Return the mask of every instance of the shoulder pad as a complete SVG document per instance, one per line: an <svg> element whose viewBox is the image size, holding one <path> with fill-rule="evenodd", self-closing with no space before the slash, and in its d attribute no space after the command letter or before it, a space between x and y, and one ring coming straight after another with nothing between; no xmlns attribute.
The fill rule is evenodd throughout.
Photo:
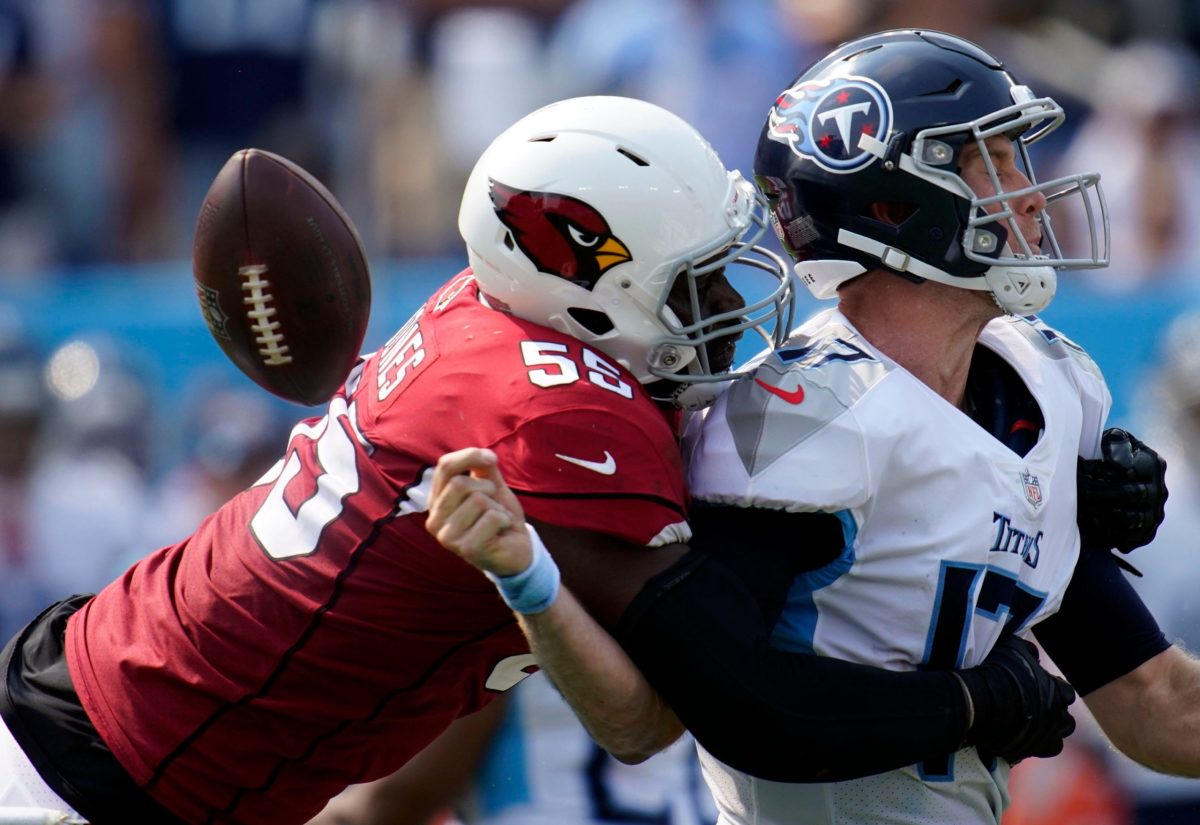
<svg viewBox="0 0 1200 825"><path fill-rule="evenodd" d="M1073 359L1083 370L1099 380L1103 380L1103 375L1099 367L1082 347L1062 333L1050 327L1037 316L1017 316L1006 319L1023 337L1031 343L1038 352L1054 360Z"/></svg>
<svg viewBox="0 0 1200 825"><path fill-rule="evenodd" d="M749 475L753 476L824 428L852 406L893 368L874 355L851 328L835 324L816 329L812 334L795 334L784 346L766 358L756 371L730 388L725 407L727 423L740 459Z"/></svg>

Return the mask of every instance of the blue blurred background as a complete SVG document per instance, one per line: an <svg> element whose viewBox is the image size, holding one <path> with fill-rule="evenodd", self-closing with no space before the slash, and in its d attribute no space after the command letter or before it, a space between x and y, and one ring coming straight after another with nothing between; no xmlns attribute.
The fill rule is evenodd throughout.
<svg viewBox="0 0 1200 825"><path fill-rule="evenodd" d="M455 225L459 193L475 157L501 129L534 107L561 97L593 93L627 94L654 100L690 120L713 142L727 165L747 171L766 106L791 78L829 45L875 28L928 25L968 36L1005 58L1018 78L1067 106L1068 123L1035 149L1040 176L1089 168L1102 172L1112 214L1113 267L1068 277L1047 316L1092 352L1113 384L1117 420L1134 416L1141 374L1154 360L1158 331L1195 302L1200 213L1188 204L1200 184L1199 85L1200 5L1179 0L1014 0L965 0L949 5L927 0L475 0L0 0L0 305L9 305L8 337L20 335L44 359L74 335L103 335L113 357L141 370L153 415L177 420L194 375L251 386L228 368L205 333L193 304L188 263L196 209L217 169L237 148L256 146L290 156L333 189L361 231L373 262L375 299L367 346L374 347L438 284L465 263ZM178 457L179 445L158 437L149 456L156 473Z"/></svg>
<svg viewBox="0 0 1200 825"><path fill-rule="evenodd" d="M210 339L195 303L190 267L191 233L200 200L220 166L235 150L252 145L293 158L328 185L360 228L373 265L374 300L366 348L376 348L442 282L466 265L454 222L461 188L478 153L507 125L544 102L581 94L624 94L653 100L689 120L712 141L726 164L747 172L767 106L811 60L838 42L875 29L928 26L967 36L1004 58L1021 81L1065 104L1070 119L1034 155L1040 177L1087 169L1101 172L1112 216L1113 264L1108 270L1066 275L1045 318L1089 350L1111 381L1115 422L1144 428L1193 375L1164 379L1166 366L1195 361L1193 339L1163 337L1172 322L1192 316L1200 296L1200 211L1193 206L1200 188L1200 3L1182 0L483 0L0 0L0 639L49 595L96 588L151 547L183 537L205 513L264 470L279 453L292 420L310 411L273 399L239 374Z"/></svg>
<svg viewBox="0 0 1200 825"><path fill-rule="evenodd" d="M27 323L27 342L47 354L73 339L103 340L145 379L156 413L173 418L183 414L189 389L195 381L222 383L265 394L225 359L199 315L189 261L167 263L93 266L46 273L44 280L15 287L0 287L0 298ZM1158 336L1175 316L1192 308L1196 298L1193 288L1173 285L1126 294L1099 293L1067 275L1061 279L1058 296L1043 317L1086 349L1102 368L1113 392L1113 422L1131 423L1145 399L1138 396L1158 356ZM436 288L466 265L465 255L427 258L377 260L372 266L373 306L363 351L375 350L387 340ZM812 300L801 287L799 312L802 318L828 305ZM312 409L272 400L283 414L298 418ZM751 335L739 347L739 361L748 358L762 343ZM168 454L155 454L155 466L175 460L177 444L160 444Z"/></svg>

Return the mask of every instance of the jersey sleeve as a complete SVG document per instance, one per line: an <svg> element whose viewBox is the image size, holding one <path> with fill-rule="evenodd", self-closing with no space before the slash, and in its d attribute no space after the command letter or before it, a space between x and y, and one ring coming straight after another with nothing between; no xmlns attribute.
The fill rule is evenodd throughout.
<svg viewBox="0 0 1200 825"><path fill-rule="evenodd" d="M1111 408L1112 398L1101 369L1084 349L1065 335L1036 318L1028 319L1033 334L1026 335L1050 358L1062 363L1079 392L1082 416L1078 454L1085 459L1098 458L1100 451L1100 440Z"/></svg>
<svg viewBox="0 0 1200 825"><path fill-rule="evenodd" d="M570 336L487 308L479 302L472 278L456 278L370 360L363 372L363 388L355 393L360 437L372 446L372 463L381 468L391 488L413 503L401 505L403 511L418 511L424 506L425 476L443 454L470 446L493 448L499 459L501 472L531 518L547 524L602 532L634 544L656 546L689 538L682 467L675 432L657 406L628 373Z"/></svg>
<svg viewBox="0 0 1200 825"><path fill-rule="evenodd" d="M1067 345L1077 351L1071 366L1079 390L1082 410L1082 422L1079 449L1079 456L1089 459L1097 458L1100 454L1100 442L1110 412L1112 400L1110 391L1098 366L1084 351L1072 342Z"/></svg>
<svg viewBox="0 0 1200 825"><path fill-rule="evenodd" d="M1167 648L1169 643L1150 612L1120 569L1113 555L1097 548L1087 548L1081 554L1059 611L1034 627L1034 635L1079 694L1083 696L1130 672Z"/></svg>
<svg viewBox="0 0 1200 825"><path fill-rule="evenodd" d="M665 420L651 407L651 413L659 419L619 414L613 409L579 407L535 415L493 446L506 479L530 517L559 526L606 533L638 545L654 546L687 541L691 534L686 521L686 496L679 448Z"/></svg>

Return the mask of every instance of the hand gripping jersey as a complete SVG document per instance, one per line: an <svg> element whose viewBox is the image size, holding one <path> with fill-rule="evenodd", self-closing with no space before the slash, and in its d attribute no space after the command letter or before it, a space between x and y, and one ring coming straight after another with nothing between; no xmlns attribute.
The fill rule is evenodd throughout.
<svg viewBox="0 0 1200 825"><path fill-rule="evenodd" d="M838 515L844 526L845 545L838 559L796 580L771 642L778 647L900 670L977 666L1005 628L1021 633L1058 609L1079 553L1075 473L1077 456L1095 457L1111 398L1096 365L1075 345L1037 320L1007 317L990 322L978 341L1011 367L1042 410L1045 430L1028 454L1020 456L862 338L839 312L830 309L807 323L689 427L684 448L693 499L798 512L822 511ZM972 747L928 763L844 783L794 785L766 782L738 773L703 752L702 759L725 823L852 824L874 822L950 825L997 824L1007 800L1007 764L983 764ZM804 554L805 535L783 538Z"/></svg>
<svg viewBox="0 0 1200 825"><path fill-rule="evenodd" d="M490 446L529 516L553 524L607 532L646 547L688 539L682 471L675 435L663 414L626 372L574 339L481 305L473 278L465 272L442 288L382 349L368 357L329 404L326 415L296 425L283 459L258 482L207 519L191 538L146 557L84 607L69 623L66 642L70 672L89 716L122 765L156 799L192 823L305 822L344 786L392 773L458 717L480 707L527 675L535 665L513 616L484 575L436 543L423 528L432 466L443 453L468 446Z"/></svg>

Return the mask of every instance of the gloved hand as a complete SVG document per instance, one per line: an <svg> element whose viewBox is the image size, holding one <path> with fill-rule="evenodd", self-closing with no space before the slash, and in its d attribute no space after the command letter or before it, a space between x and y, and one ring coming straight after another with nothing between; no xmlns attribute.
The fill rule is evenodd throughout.
<svg viewBox="0 0 1200 825"><path fill-rule="evenodd" d="M1166 462L1152 449L1122 429L1112 428L1105 431L1102 437L1100 458L1093 460L1079 459L1077 474L1078 505L1077 520L1084 546L1106 550L1114 548L1125 554L1148 543L1153 539L1164 516L1164 505L1168 495L1165 479Z"/></svg>
<svg viewBox="0 0 1200 825"><path fill-rule="evenodd" d="M1029 756L1046 757L1055 756L1063 750L1063 741L1075 728L1075 721L1067 710L1077 694L1067 682L1041 668L1036 647L1032 643L1006 632L981 664L973 668L956 671L971 697L974 715L965 743L976 746L985 764L993 757L1001 757L1013 764Z"/></svg>

